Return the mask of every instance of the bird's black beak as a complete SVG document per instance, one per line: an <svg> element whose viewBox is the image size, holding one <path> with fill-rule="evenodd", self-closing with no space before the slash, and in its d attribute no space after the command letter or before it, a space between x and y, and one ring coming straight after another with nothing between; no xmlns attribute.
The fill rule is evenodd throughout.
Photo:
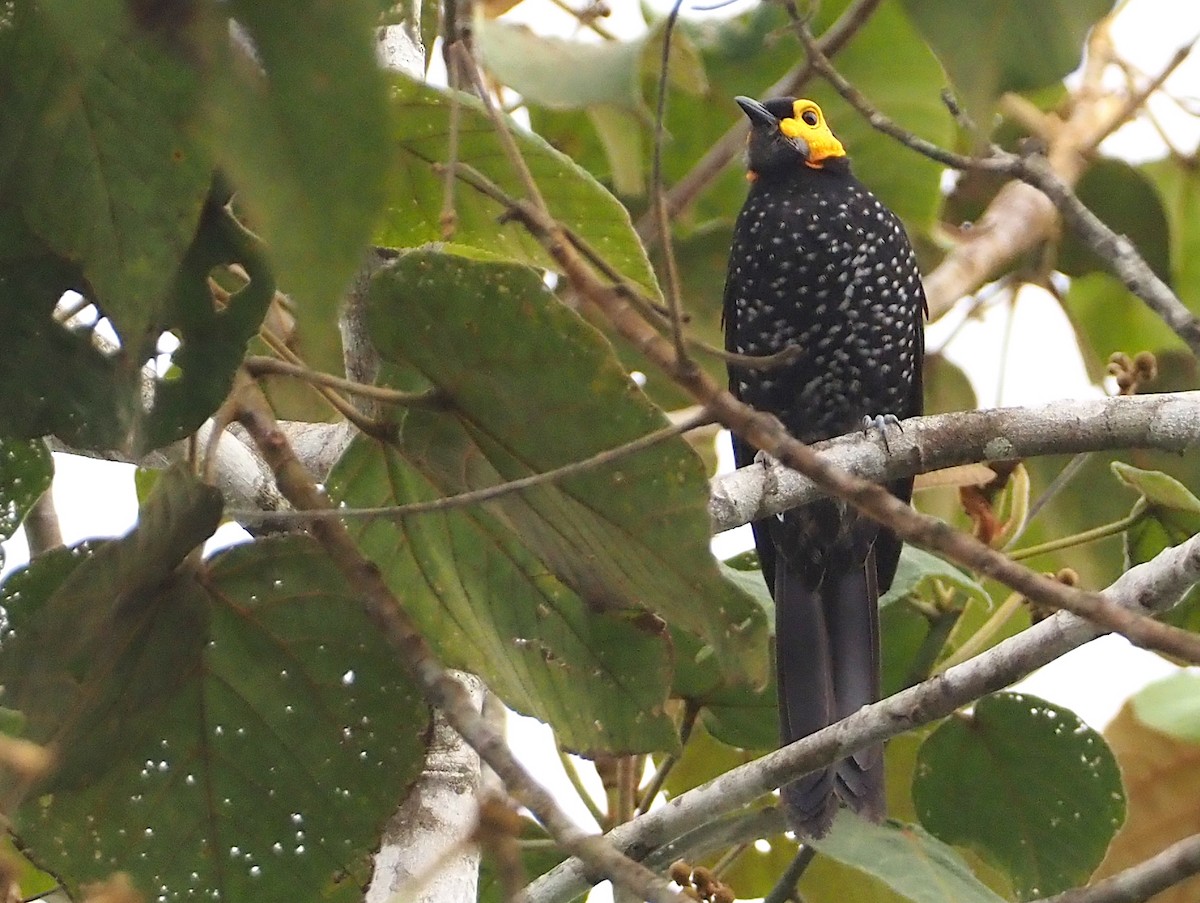
<svg viewBox="0 0 1200 903"><path fill-rule="evenodd" d="M760 102L745 96L736 96L735 100L754 126L774 130L778 128L779 120L764 107Z"/></svg>

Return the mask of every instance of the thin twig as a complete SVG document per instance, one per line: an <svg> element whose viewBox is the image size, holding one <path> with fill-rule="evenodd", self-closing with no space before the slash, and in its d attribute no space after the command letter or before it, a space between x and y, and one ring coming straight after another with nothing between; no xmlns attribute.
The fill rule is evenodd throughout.
<svg viewBox="0 0 1200 903"><path fill-rule="evenodd" d="M1082 146L1081 153L1092 153L1104 139L1122 125L1135 117L1152 95L1158 91L1166 81L1190 55L1195 45L1195 40L1179 48L1160 72L1139 90L1132 92L1114 113L1109 127Z"/></svg>
<svg viewBox="0 0 1200 903"><path fill-rule="evenodd" d="M1113 522L1097 526L1075 534L1059 537L1039 544L1007 551L1011 558L1018 561L1096 541L1101 539L1120 534L1133 527L1145 517L1147 507L1143 499L1134 505L1130 514Z"/></svg>
<svg viewBox="0 0 1200 903"><path fill-rule="evenodd" d="M801 844L795 856L768 896L764 899L763 903L786 903L794 899L795 889L804 872L815 857L817 850L808 844Z"/></svg>
<svg viewBox="0 0 1200 903"><path fill-rule="evenodd" d="M449 241L453 236L457 226L457 213L455 201L455 190L454 165L458 161L461 113L461 98L459 90L459 66L451 66L447 71L448 84L450 95L449 128L447 142L447 168L444 177L442 209L439 218L442 240Z"/></svg>
<svg viewBox="0 0 1200 903"><path fill-rule="evenodd" d="M462 47L451 48L451 56L457 59L470 78L482 101L485 111L492 123L496 134L505 154L523 186L526 198L540 210L548 214L548 207L542 194L515 141L505 118L497 108L483 81L483 77L474 60Z"/></svg>
<svg viewBox="0 0 1200 903"><path fill-rule="evenodd" d="M700 712L701 707L692 700L688 698L680 730L680 752L667 754L657 769L639 802L636 814L641 815L649 810L658 794L662 789L669 774L682 756L682 751L686 746Z"/></svg>
<svg viewBox="0 0 1200 903"><path fill-rule="evenodd" d="M525 806L565 850L581 857L593 870L657 903L686 903L662 878L619 853L605 838L585 833L576 826L545 788L538 784L513 755L502 736L471 703L465 689L445 669L387 584L377 567L363 556L344 524L335 519L315 519L308 528L361 601L367 611L429 703L440 709L452 727L474 748L502 782L507 792L521 805ZM254 384L247 381L237 390L239 419L271 468L281 491L297 508L313 510L329 509L332 503L304 468L276 423L265 398Z"/></svg>
<svg viewBox="0 0 1200 903"><path fill-rule="evenodd" d="M364 433L371 435L380 435L384 431L380 424L360 412L348 401L332 388L311 382L312 389L319 395L338 413ZM294 353L284 340L264 325L259 329L259 335L267 346L282 360L306 370L310 369L298 355Z"/></svg>
<svg viewBox="0 0 1200 903"><path fill-rule="evenodd" d="M612 283L614 290L621 292L629 303L635 306L642 315L652 322L666 326L672 322L670 314L663 306L646 297L586 241L569 227L560 223L559 227L565 237L581 254L587 262L593 266ZM693 336L685 336L685 344L699 352L746 369L765 370L787 365L804 352L801 346L788 346L771 355L749 355L726 351ZM511 204L511 197L496 183L469 164L459 163L455 168L462 179L473 188L493 200L506 206ZM680 310L681 323L690 319ZM435 164L436 169L443 164Z"/></svg>
<svg viewBox="0 0 1200 903"><path fill-rule="evenodd" d="M575 763L570 756L561 746L556 744L556 750L560 763L569 782L572 786L581 802L599 826L606 825L606 817L594 800L583 783L581 776Z"/></svg>
<svg viewBox="0 0 1200 903"><path fill-rule="evenodd" d="M589 13L585 10L578 10L563 0L550 0L555 6L577 19L582 26L590 29L600 37L607 41L616 41L617 37L597 21L599 16Z"/></svg>
<svg viewBox="0 0 1200 903"><path fill-rule="evenodd" d="M317 511L283 511L267 512L254 509L228 510L229 516L243 523L300 521L307 522L315 519L364 520L378 519L401 520L407 517L475 505L540 486L551 484L579 474L599 469L630 455L713 422L706 413L701 412L681 422L665 427L618 446L550 470L490 486L436 499L400 505L365 508L335 508Z"/></svg>
<svg viewBox="0 0 1200 903"><path fill-rule="evenodd" d="M656 216L657 233L664 266L665 281L664 286L672 338L675 345L676 358L682 366L688 359L687 347L684 339L680 279L672 238L671 222L668 214L663 182L662 155L665 138L664 122L666 106L671 41L683 0L675 0L667 18L663 33L654 134L651 179L651 196Z"/></svg>
<svg viewBox="0 0 1200 903"><path fill-rule="evenodd" d="M315 385L324 386L389 404L401 406L439 409L445 407L445 400L434 390L407 392L379 386L365 384L312 369L303 365L270 357L253 355L247 357L243 363L248 373L254 377L270 374L292 376Z"/></svg>
<svg viewBox="0 0 1200 903"><path fill-rule="evenodd" d="M1046 488L1034 501L1031 505L1022 531L1016 534L1010 541L1010 545L1020 539L1022 535L1046 506L1063 489L1070 483L1092 456L1090 452L1083 452L1075 455L1055 476L1051 482Z"/></svg>

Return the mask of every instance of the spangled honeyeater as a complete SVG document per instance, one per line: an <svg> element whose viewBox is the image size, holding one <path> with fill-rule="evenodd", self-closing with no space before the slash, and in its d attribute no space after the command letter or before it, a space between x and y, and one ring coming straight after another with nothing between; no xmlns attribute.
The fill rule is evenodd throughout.
<svg viewBox="0 0 1200 903"><path fill-rule="evenodd" d="M921 412L924 294L912 249L899 219L853 176L844 150L813 101L784 98L760 103L741 96L736 100L752 123L748 147L749 193L735 226L723 303L726 350L744 355L767 356L796 345L798 357L785 365L764 369L729 366L729 389L740 400L777 416L798 440L813 442ZM878 599L894 579L901 543L893 534L838 500L822 500L752 525L762 570L776 605L776 651L781 742L785 745L828 725L878 698L880 677ZM874 820L884 815L882 750L877 746L795 781L782 790L790 825L801 833L819 837L829 829L840 799ZM754 447L734 438L737 466L749 465L757 457ZM891 483L890 490L904 501L911 497L912 480Z"/></svg>

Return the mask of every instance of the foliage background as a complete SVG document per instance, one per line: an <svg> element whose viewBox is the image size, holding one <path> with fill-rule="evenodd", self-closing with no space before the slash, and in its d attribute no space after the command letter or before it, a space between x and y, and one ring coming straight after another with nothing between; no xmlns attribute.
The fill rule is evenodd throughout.
<svg viewBox="0 0 1200 903"><path fill-rule="evenodd" d="M6 3L0 33L0 305L9 328L0 341L0 420L9 534L51 477L41 436L134 459L194 430L226 396L247 339L256 353L281 351L259 322L287 323L284 346L315 368L343 368L334 324L339 296L368 243L411 249L442 241L443 178L430 163L448 159L452 117L458 116L458 155L512 194L520 188L483 113L417 81L376 71L367 38L380 10L370 3L230 3L256 45L257 60L230 47L211 7L177 19L122 4ZM381 823L418 767L427 717L408 679L361 619L315 546L292 536L198 562L188 552L216 526L220 505L178 470L147 491L137 532L121 542L43 556L2 586L11 620L0 666L25 736L72 749L39 797L15 787L20 842L71 887L123 867L150 889L218 888L229 897L357 896ZM677 753L681 699L702 716L665 790L676 795L772 741L763 597L721 577L708 559L704 466L680 440L596 472L485 508L354 529L446 663L480 672L509 705L551 722L566 749L621 756ZM635 351L580 318L525 267L553 266L545 251L468 183L457 184L452 243L414 250L374 280L365 303L382 386L443 392L453 412L408 409L391 435L356 438L327 481L335 499L351 506L413 502L539 472L621 444L661 424L685 397ZM973 738L953 737L954 722L891 746L892 814L968 851L990 892L950 853L942 875L960 870L975 893L1031 898L1086 881L1121 819L1120 784L1106 744L1088 730L1050 731L1034 755L1007 742L1071 712L999 696L976 711ZM476 30L481 58L493 77L530 100L522 148L554 214L586 239L630 284L657 295L658 251L647 254L630 225L644 217L652 138L648 127L661 28L638 40L565 47L488 18ZM996 140L1013 145L1078 100L1062 83L1108 3L1059 4L1043 19L1018 2L993 4L991 18L955 16L952 2L883 2L837 59L840 70L904 127L941 144L971 147L937 97L948 77L978 123L997 117ZM1194 533L1196 458L1125 452L1095 456L1019 538L1024 548L1125 518L1140 491L1152 504L1133 530L1029 561L1039 571L1071 566L1086 586L1104 587L1126 566ZM729 20L685 21L675 38L664 176L673 185L738 115L728 98L773 83L799 58L779 7L760 4ZM1161 390L1195 389L1194 357L1070 237L1050 236L1005 264L990 304L1003 306L1025 284L1052 290L1036 303L1062 307L1096 384L1112 352L1154 352ZM873 131L824 85L812 85L864 178L906 220L927 272L936 272L997 190L984 176L964 175L947 195L939 167ZM1137 244L1185 302L1197 303L1195 165L1186 153L1148 164L1086 160L1078 194ZM889 690L918 679L989 623L988 644L1030 623L1024 610L1000 624L988 621L1006 591L916 557L913 594L887 600ZM692 333L713 343L729 230L744 189L731 167L673 222ZM882 838L852 827L825 846L803 889L815 901L852 881L866 899L927 899L905 882L917 845L880 869ZM1000 521L1044 490L1066 460L1036 459L988 501ZM929 365L930 412L975 407L968 379L936 348ZM789 846L777 840L772 854L749 853L727 878L744 897L765 891ZM335 417L326 400L273 380L268 392L281 418L322 422ZM148 410L140 404L142 369L167 332L180 344ZM955 491L926 491L919 505L970 528ZM50 325L64 290L98 305L65 330ZM950 773L970 753L1012 767L997 786L983 787L982 768ZM265 731L280 740L280 753L246 740L261 762L220 746ZM1178 722L1134 712L1124 727L1170 733ZM1031 816L1023 831L988 832L1012 805ZM115 331L119 352L91 342L97 315ZM1149 818L1152 850L1170 840L1166 818ZM618 364L646 374L645 397L631 390ZM815 19L819 33L845 6L826 2ZM1062 830L1063 811L1080 814L1079 835ZM1013 352L1009 367L1052 369ZM162 852L183 847L212 870ZM388 703L357 691L363 674ZM199 805L188 796L198 774L207 792ZM149 793L160 824L135 805ZM389 773L382 787L359 762ZM287 684L298 675L309 692L295 696ZM210 272L226 305L213 308ZM286 763L295 773L258 781ZM1112 473L1115 458L1142 468Z"/></svg>

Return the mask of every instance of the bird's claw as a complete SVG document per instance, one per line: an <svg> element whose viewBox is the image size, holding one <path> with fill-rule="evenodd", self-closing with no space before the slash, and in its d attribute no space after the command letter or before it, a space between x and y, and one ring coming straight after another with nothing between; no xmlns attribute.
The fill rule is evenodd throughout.
<svg viewBox="0 0 1200 903"><path fill-rule="evenodd" d="M890 453L890 447L887 436L887 427L895 426L903 433L903 427L897 416L891 413L867 415L862 418L862 430L864 434L873 428L880 434L886 450Z"/></svg>
<svg viewBox="0 0 1200 903"><path fill-rule="evenodd" d="M758 450L755 455L754 462L764 468L763 492L764 496L774 495L778 490L778 482L775 467L780 465L779 460L763 450ZM784 516L780 512L775 518L782 520Z"/></svg>

